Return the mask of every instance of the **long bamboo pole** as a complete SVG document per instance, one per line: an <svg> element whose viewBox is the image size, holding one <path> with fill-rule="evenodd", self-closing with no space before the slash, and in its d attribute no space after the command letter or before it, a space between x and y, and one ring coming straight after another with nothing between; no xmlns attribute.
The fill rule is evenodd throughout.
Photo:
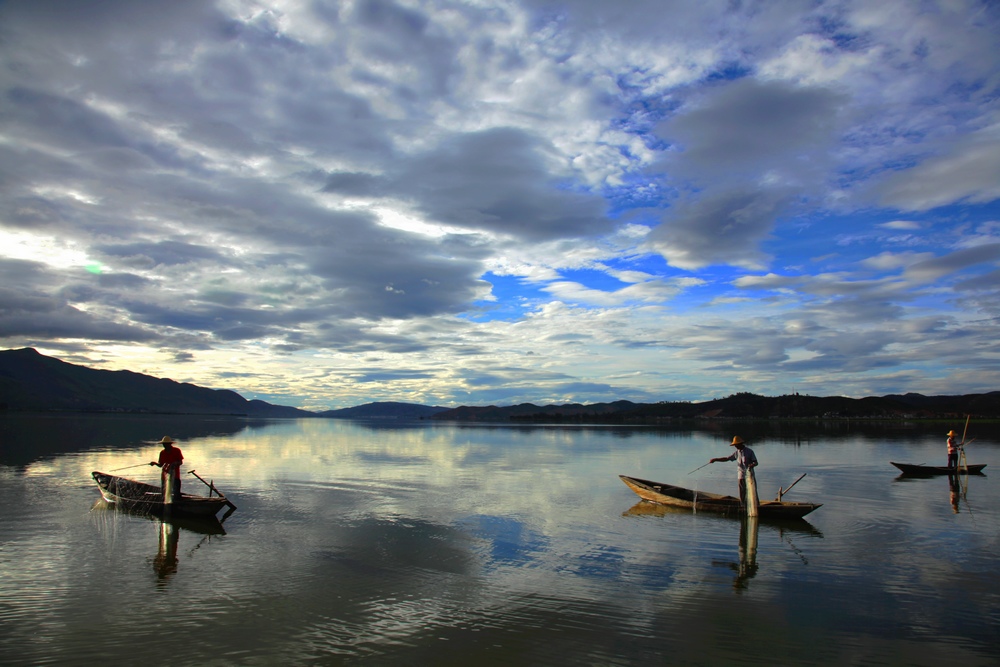
<svg viewBox="0 0 1000 667"><path fill-rule="evenodd" d="M111 471L108 472L114 472L128 469L133 468L146 466L151 464L147 463L141 463L143 464L138 464L121 468L111 470Z"/></svg>
<svg viewBox="0 0 1000 667"><path fill-rule="evenodd" d="M960 453L958 466L960 470L964 468L966 474L968 474L967 458L965 453L964 446L966 443L966 437L969 424L971 418L971 414L967 415L967 419L963 433L962 442L959 446Z"/></svg>
<svg viewBox="0 0 1000 667"><path fill-rule="evenodd" d="M711 464L711 460L710 462L703 465L687 473L689 475Z"/></svg>

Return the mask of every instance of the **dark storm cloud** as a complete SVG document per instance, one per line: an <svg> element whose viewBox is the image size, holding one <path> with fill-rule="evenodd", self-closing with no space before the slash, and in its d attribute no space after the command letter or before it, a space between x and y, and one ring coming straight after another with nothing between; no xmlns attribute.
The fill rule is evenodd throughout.
<svg viewBox="0 0 1000 667"><path fill-rule="evenodd" d="M448 79L455 65L456 45L439 34L433 34L431 18L427 13L384 0L361 0L356 7L354 15L360 25L368 29L362 33L361 45L366 56L376 63L383 61L407 65L415 71L416 78L396 87L396 94L402 97L416 97L425 93L440 94L448 90Z"/></svg>
<svg viewBox="0 0 1000 667"><path fill-rule="evenodd" d="M385 231L365 230L364 234L343 233L332 246L305 253L313 272L322 278L331 295L337 295L336 309L347 316L375 319L383 317L406 318L454 312L473 299L486 285L477 279L483 267L477 261L439 254L439 246L421 237Z"/></svg>
<svg viewBox="0 0 1000 667"><path fill-rule="evenodd" d="M781 193L747 188L730 190L712 190L683 198L675 203L671 210L664 218L664 223L650 234L650 243L660 251L669 262L679 267L698 267L707 264L726 264L750 266L763 265L767 257L759 250L760 243L773 228L778 215L787 208L788 201Z"/></svg>
<svg viewBox="0 0 1000 667"><path fill-rule="evenodd" d="M370 174L360 173L333 173L326 178L322 191L329 193L334 193L354 197L368 197L377 195L384 188L389 185L388 180Z"/></svg>
<svg viewBox="0 0 1000 667"><path fill-rule="evenodd" d="M434 377L435 373L431 371L420 371L399 369L394 371L388 371L381 369L374 369L367 371L361 369L352 372L352 379L357 382L368 383L393 382L399 380L426 380Z"/></svg>
<svg viewBox="0 0 1000 667"><path fill-rule="evenodd" d="M989 243L956 251L952 253L910 265L905 272L905 277L919 281L931 281L967 268L985 263L996 265L1000 260L1000 243Z"/></svg>
<svg viewBox="0 0 1000 667"><path fill-rule="evenodd" d="M846 101L839 95L827 89L802 87L783 82L764 82L746 79L711 88L657 128L662 136L676 142L679 152L666 154L661 166L681 189L688 190L663 217L663 223L650 234L650 244L672 264L688 268L721 263L749 266L763 265L765 258L759 247L797 198L813 194L822 184L831 159L825 153L837 137L839 107Z"/></svg>
<svg viewBox="0 0 1000 667"><path fill-rule="evenodd" d="M85 106L66 98L18 86L7 91L0 121L26 139L42 139L47 142L57 143L69 149L78 150L94 147L125 147L131 142L115 123L102 114L94 112Z"/></svg>
<svg viewBox="0 0 1000 667"><path fill-rule="evenodd" d="M553 175L553 147L530 133L516 128L499 128L486 131L450 135L431 150L400 157L395 163L399 167L380 177L370 174L345 172L329 174L322 190L347 196L369 196L380 191L407 200L425 215L428 220L461 228L512 236L529 241L587 237L608 233L614 228L606 215L606 204L602 198L573 189Z"/></svg>
<svg viewBox="0 0 1000 667"><path fill-rule="evenodd" d="M225 258L215 250L204 246L174 241L160 241L162 242L96 245L91 249L110 261L136 267L153 268L160 266L175 266L197 261L208 261L226 264Z"/></svg>
<svg viewBox="0 0 1000 667"><path fill-rule="evenodd" d="M660 125L658 134L676 142L682 151L680 161L685 176L693 173L700 178L720 170L725 174L746 178L757 178L771 168L787 173L814 169L828 162L817 149L833 145L837 124L838 108L847 101L832 90L797 86L786 82L762 82L751 78L722 85L689 102L690 107Z"/></svg>
<svg viewBox="0 0 1000 667"><path fill-rule="evenodd" d="M154 336L148 331L140 327L122 324L81 310L73 305L67 298L74 290L52 289L59 277L47 272L42 265L32 262L13 260L0 260L0 276L4 277L0 285L0 335L13 338L36 339L59 338L88 338L106 340L139 342L152 340Z"/></svg>
<svg viewBox="0 0 1000 667"><path fill-rule="evenodd" d="M613 226L606 216L606 203L598 196L573 191L569 183L560 183L554 175L551 145L530 133L515 128L499 128L491 130L452 136L434 149L404 162L402 171L394 178L399 194L410 197L429 219L460 227L508 235L531 241L594 236L610 232Z"/></svg>

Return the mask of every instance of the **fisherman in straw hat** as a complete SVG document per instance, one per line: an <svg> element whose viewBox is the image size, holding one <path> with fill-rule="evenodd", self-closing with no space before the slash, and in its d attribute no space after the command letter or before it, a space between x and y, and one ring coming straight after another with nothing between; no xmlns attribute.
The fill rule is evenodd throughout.
<svg viewBox="0 0 1000 667"><path fill-rule="evenodd" d="M950 430L947 435L947 468L957 468L958 464L959 449L960 445L956 441L957 434L954 430Z"/></svg>
<svg viewBox="0 0 1000 667"><path fill-rule="evenodd" d="M737 472L739 492L739 497L742 503L746 504L747 500L746 495L746 480L747 472L759 465L753 450L745 446L744 441L741 437L735 436L730 446L735 447L735 451L727 457L719 457L710 459L709 463L731 461L735 460L737 463Z"/></svg>
<svg viewBox="0 0 1000 667"><path fill-rule="evenodd" d="M179 498L181 485L180 468L183 461L183 456L181 450L177 447L173 446L175 442L170 436L164 436L159 442L163 448L159 454L158 462L150 462L150 466L158 466L162 468L161 477L161 484L164 494L166 493L168 476L172 478L172 483L173 499Z"/></svg>

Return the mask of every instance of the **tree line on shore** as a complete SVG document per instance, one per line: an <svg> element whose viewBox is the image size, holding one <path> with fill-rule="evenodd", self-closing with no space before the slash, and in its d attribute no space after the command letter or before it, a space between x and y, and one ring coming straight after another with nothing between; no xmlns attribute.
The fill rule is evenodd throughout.
<svg viewBox="0 0 1000 667"><path fill-rule="evenodd" d="M127 371L105 371L72 364L40 354L32 348L0 351L0 410L152 413L159 414L222 414L254 417L430 420L526 423L660 424L686 420L768 419L855 420L915 419L1000 418L1000 391L969 395L927 396L917 393L857 398L838 396L823 397L795 394L770 397L744 392L706 402L672 401L637 403L623 400L605 403L585 404L439 407L397 402L377 402L343 409L314 412L247 399L230 390L216 390Z"/></svg>

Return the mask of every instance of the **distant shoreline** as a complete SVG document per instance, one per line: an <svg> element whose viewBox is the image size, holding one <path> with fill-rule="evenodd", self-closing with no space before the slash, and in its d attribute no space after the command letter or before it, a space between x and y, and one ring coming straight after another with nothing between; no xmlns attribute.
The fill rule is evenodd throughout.
<svg viewBox="0 0 1000 667"><path fill-rule="evenodd" d="M317 413L297 416L264 416L241 413L177 412L142 410L129 411L119 410L18 409L0 408L0 416L44 416L205 417L269 421L276 420L318 419L352 421L453 423L495 425L507 424L513 426L573 426L577 425L650 427L721 423L800 423L804 424L831 423L843 424L858 423L872 424L883 423L944 423L952 426L958 418L938 415L930 416L813 417L764 417L742 416L686 417L663 418L652 420L612 420L588 419L582 416L567 418L501 420L383 416L328 416ZM1000 418L973 415L972 418L976 424L1000 423Z"/></svg>

